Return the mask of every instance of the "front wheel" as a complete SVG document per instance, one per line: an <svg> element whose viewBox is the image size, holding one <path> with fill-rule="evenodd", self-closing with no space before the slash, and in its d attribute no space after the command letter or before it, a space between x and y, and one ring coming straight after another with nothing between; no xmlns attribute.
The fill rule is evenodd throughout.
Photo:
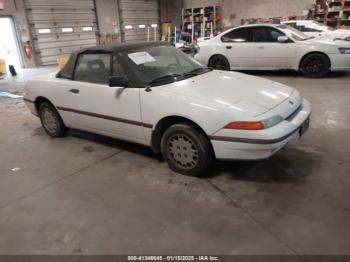
<svg viewBox="0 0 350 262"><path fill-rule="evenodd" d="M301 64L301 69L302 73L305 77L312 78L319 78L327 76L330 71L330 63L329 59L326 55L320 54L310 54L304 58Z"/></svg>
<svg viewBox="0 0 350 262"><path fill-rule="evenodd" d="M171 169L176 172L184 175L202 177L213 163L214 155L208 138L201 132L187 124L176 124L169 127L163 134L161 142L161 148L162 154Z"/></svg>
<svg viewBox="0 0 350 262"><path fill-rule="evenodd" d="M230 65L228 61L224 56L220 55L214 55L210 60L208 66L215 69L220 70L229 71L230 69Z"/></svg>

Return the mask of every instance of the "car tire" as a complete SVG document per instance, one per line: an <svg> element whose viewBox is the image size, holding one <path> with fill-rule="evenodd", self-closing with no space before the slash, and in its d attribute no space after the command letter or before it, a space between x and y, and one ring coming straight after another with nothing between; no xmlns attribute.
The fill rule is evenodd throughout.
<svg viewBox="0 0 350 262"><path fill-rule="evenodd" d="M64 124L59 114L53 105L47 102L43 102L45 103L40 104L38 112L39 112L39 115L41 123L45 131L49 136L54 137L64 137L68 130L66 126Z"/></svg>
<svg viewBox="0 0 350 262"><path fill-rule="evenodd" d="M220 70L226 71L230 71L230 65L228 61L225 56L219 55L214 55L210 60L208 66L215 69Z"/></svg>
<svg viewBox="0 0 350 262"><path fill-rule="evenodd" d="M310 78L319 78L327 76L329 74L331 65L329 59L326 55L322 54L316 53L315 54L311 54L306 56L303 60L301 64L301 71L303 75L304 76Z"/></svg>
<svg viewBox="0 0 350 262"><path fill-rule="evenodd" d="M172 170L183 175L200 177L205 175L211 166L214 160L214 154L208 138L200 131L185 123L175 124L169 127L164 133L161 140L161 151L164 158Z"/></svg>

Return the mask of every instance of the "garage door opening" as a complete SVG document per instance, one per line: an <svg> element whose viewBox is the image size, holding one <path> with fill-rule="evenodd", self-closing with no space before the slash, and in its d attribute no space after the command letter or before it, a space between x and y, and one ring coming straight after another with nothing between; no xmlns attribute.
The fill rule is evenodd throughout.
<svg viewBox="0 0 350 262"><path fill-rule="evenodd" d="M5 59L6 61L6 65L12 65L16 68L20 68L21 66L21 60L20 53L18 47L16 33L13 21L10 17L0 17L0 59Z"/></svg>

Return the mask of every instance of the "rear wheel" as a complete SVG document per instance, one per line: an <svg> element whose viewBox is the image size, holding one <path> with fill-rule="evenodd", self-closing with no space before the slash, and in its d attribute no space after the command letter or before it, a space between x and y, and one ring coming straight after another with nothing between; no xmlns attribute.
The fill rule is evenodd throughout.
<svg viewBox="0 0 350 262"><path fill-rule="evenodd" d="M220 70L229 71L230 69L230 65L228 61L224 56L220 55L214 55L210 60L208 66L215 69Z"/></svg>
<svg viewBox="0 0 350 262"><path fill-rule="evenodd" d="M65 126L59 114L55 108L50 103L44 102L39 107L39 116L43 127L47 134L51 136L52 137L63 137L66 133L68 129Z"/></svg>
<svg viewBox="0 0 350 262"><path fill-rule="evenodd" d="M214 155L208 139L204 134L187 124L175 124L168 128L163 134L161 142L161 150L164 158L172 170L178 173L190 176L196 176L198 177L203 176L213 163Z"/></svg>
<svg viewBox="0 0 350 262"><path fill-rule="evenodd" d="M304 58L301 64L301 69L302 73L305 77L314 78L319 78L327 76L330 71L330 63L329 59L326 55L320 54L310 54Z"/></svg>

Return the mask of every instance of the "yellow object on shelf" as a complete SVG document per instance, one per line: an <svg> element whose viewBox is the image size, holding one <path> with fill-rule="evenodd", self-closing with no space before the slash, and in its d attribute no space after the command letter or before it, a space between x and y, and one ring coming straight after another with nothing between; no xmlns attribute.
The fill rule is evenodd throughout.
<svg viewBox="0 0 350 262"><path fill-rule="evenodd" d="M6 63L4 59L0 59L0 75L6 74L7 72L6 67Z"/></svg>
<svg viewBox="0 0 350 262"><path fill-rule="evenodd" d="M170 32L172 31L171 27L172 29L172 24L170 23L162 23L161 26L161 35L165 37L168 36L169 30ZM170 31L169 29L170 27Z"/></svg>
<svg viewBox="0 0 350 262"><path fill-rule="evenodd" d="M68 61L69 58L58 58L57 61L59 68L62 69Z"/></svg>

